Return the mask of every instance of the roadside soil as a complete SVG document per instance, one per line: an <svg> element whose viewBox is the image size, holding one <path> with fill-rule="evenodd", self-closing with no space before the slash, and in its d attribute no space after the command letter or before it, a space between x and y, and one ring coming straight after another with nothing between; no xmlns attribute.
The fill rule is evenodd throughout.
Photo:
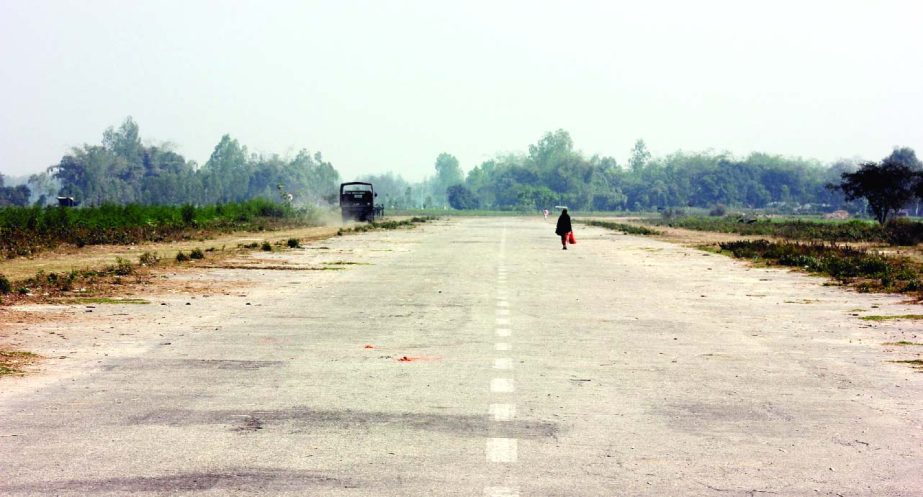
<svg viewBox="0 0 923 497"><path fill-rule="evenodd" d="M172 259L180 251L187 252L195 248L205 250L211 248L218 250L222 248L235 249L240 245L266 241L273 243L291 238L297 238L303 242L328 238L335 235L340 226L324 226L287 229L275 231L255 232L236 232L205 239L131 245L96 245L79 248L72 245L66 245L54 250L49 250L31 258L22 257L0 261L0 273L13 281L33 277L37 271L52 272L66 272L75 269L95 269L114 264L119 257L137 264L139 256L145 252L151 252L166 260Z"/></svg>

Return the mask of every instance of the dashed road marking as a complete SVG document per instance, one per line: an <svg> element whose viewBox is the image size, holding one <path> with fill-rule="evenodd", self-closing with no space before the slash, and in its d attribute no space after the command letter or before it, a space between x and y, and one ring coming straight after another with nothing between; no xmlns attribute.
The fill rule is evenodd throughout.
<svg viewBox="0 0 923 497"><path fill-rule="evenodd" d="M488 438L486 446L486 454L488 462L517 462L517 440L509 438Z"/></svg>
<svg viewBox="0 0 923 497"><path fill-rule="evenodd" d="M505 308L500 308L496 310L496 314L499 316L509 316L510 314L510 310Z"/></svg>
<svg viewBox="0 0 923 497"><path fill-rule="evenodd" d="M495 350L500 351L510 351L512 346L508 343L499 342L501 343L495 343Z"/></svg>
<svg viewBox="0 0 923 497"><path fill-rule="evenodd" d="M491 393L511 393L515 391L513 380L509 378L495 378L491 380L490 389Z"/></svg>
<svg viewBox="0 0 923 497"><path fill-rule="evenodd" d="M513 363L511 358L494 358L494 369L507 370L513 369Z"/></svg>
<svg viewBox="0 0 923 497"><path fill-rule="evenodd" d="M489 409L489 414L494 421L511 421L515 416L515 405L511 404L490 404Z"/></svg>
<svg viewBox="0 0 923 497"><path fill-rule="evenodd" d="M505 300L498 300L497 305L497 307L509 307L509 303Z"/></svg>
<svg viewBox="0 0 923 497"><path fill-rule="evenodd" d="M495 322L496 322L497 325L502 325L507 326L511 323L509 318L497 318Z"/></svg>
<svg viewBox="0 0 923 497"><path fill-rule="evenodd" d="M509 337L511 334L511 330L508 328L497 328L496 331L497 336L502 337Z"/></svg>

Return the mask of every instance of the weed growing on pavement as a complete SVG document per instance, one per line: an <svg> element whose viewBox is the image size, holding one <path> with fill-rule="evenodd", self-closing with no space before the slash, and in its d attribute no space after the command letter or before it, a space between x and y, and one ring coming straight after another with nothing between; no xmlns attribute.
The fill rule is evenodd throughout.
<svg viewBox="0 0 923 497"><path fill-rule="evenodd" d="M9 375L20 375L24 373L21 368L34 362L40 358L38 355L30 352L0 349L0 376Z"/></svg>
<svg viewBox="0 0 923 497"><path fill-rule="evenodd" d="M907 314L903 315L872 315L860 317L860 319L867 321L874 321L881 322L879 321L902 320L923 320L923 315L913 314Z"/></svg>
<svg viewBox="0 0 923 497"><path fill-rule="evenodd" d="M914 359L912 360L899 360L891 361L889 362L900 364L905 364L910 366L918 371L923 372L923 360L919 359Z"/></svg>
<svg viewBox="0 0 923 497"><path fill-rule="evenodd" d="M337 232L337 237L347 233L359 233L377 230L390 230L405 227L413 227L414 225L438 219L437 217L424 216L426 217L416 217L399 221L395 221L391 220L387 221L373 222L366 224L362 224L347 228L340 228Z"/></svg>
<svg viewBox="0 0 923 497"><path fill-rule="evenodd" d="M92 304L114 304L137 305L144 305L152 303L148 300L137 298L120 298L98 297L79 297L71 299L65 299L60 302L81 305Z"/></svg>

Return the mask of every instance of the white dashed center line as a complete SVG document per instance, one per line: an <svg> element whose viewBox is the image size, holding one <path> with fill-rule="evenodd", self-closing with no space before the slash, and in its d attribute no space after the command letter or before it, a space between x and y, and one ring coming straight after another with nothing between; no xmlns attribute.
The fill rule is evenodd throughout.
<svg viewBox="0 0 923 497"><path fill-rule="evenodd" d="M487 440L486 449L487 460L491 462L502 462L509 463L517 461L517 440L510 438L491 438Z"/></svg>
<svg viewBox="0 0 923 497"><path fill-rule="evenodd" d="M511 311L506 288L507 278L507 269L502 265L505 256L506 234L505 228L501 235L499 258L500 262L497 272L497 279L495 332L498 337L510 337L512 333L511 328ZM487 461L491 463L515 463L518 459L518 442L516 438L501 437L487 438L485 452ZM516 412L515 404L509 403L490 403L488 412L492 421L501 423L513 420ZM490 486L484 488L484 497L520 497L518 488L511 486ZM493 378L490 383L490 392L496 394L509 394L515 391L513 378ZM513 369L513 359L509 357L494 358L493 368L497 370L509 371ZM495 351L510 351L512 348L510 342L496 342Z"/></svg>
<svg viewBox="0 0 923 497"><path fill-rule="evenodd" d="M507 370L513 369L513 363L511 358L494 358L494 369Z"/></svg>
<svg viewBox="0 0 923 497"><path fill-rule="evenodd" d="M492 393L511 393L515 391L513 380L510 378L495 378L491 380L490 388Z"/></svg>
<svg viewBox="0 0 923 497"><path fill-rule="evenodd" d="M494 421L511 421L515 416L515 406L511 404L491 404L489 407L489 413Z"/></svg>

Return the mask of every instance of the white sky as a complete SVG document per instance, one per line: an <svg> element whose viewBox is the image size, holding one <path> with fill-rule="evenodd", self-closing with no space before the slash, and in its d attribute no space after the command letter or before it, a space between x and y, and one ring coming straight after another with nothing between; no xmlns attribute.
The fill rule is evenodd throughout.
<svg viewBox="0 0 923 497"><path fill-rule="evenodd" d="M204 163L222 134L229 133L255 152L293 153L302 148L322 152L347 180L363 173L395 171L414 181L431 174L435 156L444 151L457 155L466 171L500 152L523 151L547 131L566 128L584 153L615 156L623 164L635 139L643 138L655 155L684 150L762 151L831 160L843 157L882 158L896 145L913 147L923 156L923 3L918 0L687 1L388 1L0 0L0 172L17 175L35 172L57 162L70 146L99 142L103 129L133 115L146 141L172 142L185 157Z"/></svg>

